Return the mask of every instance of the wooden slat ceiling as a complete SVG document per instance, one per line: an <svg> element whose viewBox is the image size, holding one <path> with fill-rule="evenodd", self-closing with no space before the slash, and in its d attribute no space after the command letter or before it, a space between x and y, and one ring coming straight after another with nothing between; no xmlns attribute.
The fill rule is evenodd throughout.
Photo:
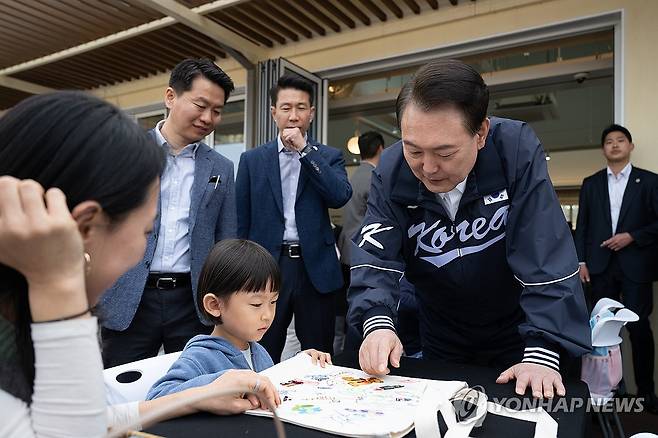
<svg viewBox="0 0 658 438"><path fill-rule="evenodd" d="M147 9L141 5L119 0L0 0L0 68L20 63L72 47L164 17L161 13Z"/></svg>
<svg viewBox="0 0 658 438"><path fill-rule="evenodd" d="M295 42L318 38L384 22L399 20L457 5L458 0L246 0L207 14L206 17L264 48L271 48ZM0 69L12 66L79 45L162 18L162 13L151 10L135 0L0 0ZM180 60L187 57L205 57L217 60L228 56L212 38L184 25L177 23L86 52L9 75L14 78L55 89L90 89L132 80L168 71ZM0 87L0 109L8 108L29 94ZM191 8L207 4L209 0L178 0L182 5Z"/></svg>

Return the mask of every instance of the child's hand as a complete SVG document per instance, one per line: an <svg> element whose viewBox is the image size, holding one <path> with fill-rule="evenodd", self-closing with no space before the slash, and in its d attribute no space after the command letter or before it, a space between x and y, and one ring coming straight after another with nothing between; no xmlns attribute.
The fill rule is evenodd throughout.
<svg viewBox="0 0 658 438"><path fill-rule="evenodd" d="M311 356L313 365L317 365L319 361L320 366L324 368L326 364L332 364L331 357L329 353L322 352L314 349L307 349L302 352Z"/></svg>

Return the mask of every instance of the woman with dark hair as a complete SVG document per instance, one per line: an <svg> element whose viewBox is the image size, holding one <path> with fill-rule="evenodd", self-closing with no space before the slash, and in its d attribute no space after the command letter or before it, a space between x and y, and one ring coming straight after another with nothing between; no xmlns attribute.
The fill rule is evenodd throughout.
<svg viewBox="0 0 658 438"><path fill-rule="evenodd" d="M193 393L182 393L151 402L138 402L106 409L101 360L97 339L97 320L89 313L104 290L142 258L156 212L160 175L165 164L163 151L131 120L115 107L99 99L75 92L60 92L28 98L0 118L0 409L9 421L0 426L0 436L104 436L109 428L139 421L140 416L189 396L223 387L241 388L242 392L260 389L259 395L273 401L273 388L269 382L248 371L229 373ZM209 399L171 412L169 417L204 410L222 414L240 412L259 405L257 398L242 399L240 394Z"/></svg>

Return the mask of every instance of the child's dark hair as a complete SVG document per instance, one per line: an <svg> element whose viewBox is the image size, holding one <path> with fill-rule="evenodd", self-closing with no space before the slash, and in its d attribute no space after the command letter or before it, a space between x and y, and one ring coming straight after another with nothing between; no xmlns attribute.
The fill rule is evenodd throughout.
<svg viewBox="0 0 658 438"><path fill-rule="evenodd" d="M204 309L203 297L210 292L220 298L226 298L239 291L246 292L257 292L265 290L269 287L269 291L279 291L281 283L280 273L278 265L270 253L260 245L252 241L243 239L227 239L215 244L208 256L201 271L196 297L196 303L205 320L214 324L222 324L221 317L216 317L210 314Z"/></svg>

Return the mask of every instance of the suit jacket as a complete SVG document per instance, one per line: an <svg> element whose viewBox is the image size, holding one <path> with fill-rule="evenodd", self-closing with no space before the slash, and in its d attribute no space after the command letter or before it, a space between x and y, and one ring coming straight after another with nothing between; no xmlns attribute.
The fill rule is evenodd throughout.
<svg viewBox="0 0 658 438"><path fill-rule="evenodd" d="M234 176L233 163L202 142L196 151L194 178L191 194L189 239L190 239L192 289L193 297L196 292L200 272L205 260L213 245L221 239L236 237L237 221L235 207ZM122 276L103 296L100 302L101 322L104 327L114 330L126 330L132 321L140 302L154 254L160 229L160 204L154 223L154 230L149 234L144 258L141 262ZM215 189L215 182L208 182L212 176L219 176L220 182ZM197 313L201 316L197 308Z"/></svg>
<svg viewBox="0 0 658 438"><path fill-rule="evenodd" d="M632 243L618 252L618 260L625 275L635 282L651 282L656 274L656 245L658 241L658 176L651 172L633 166L624 193L618 221L616 233L628 232L634 239ZM584 179L581 190L575 238L579 262L585 262L590 273L594 275L603 273L607 267L613 251L600 246L602 242L612 237L610 204L608 190L607 171L604 169Z"/></svg>
<svg viewBox="0 0 658 438"><path fill-rule="evenodd" d="M370 187L371 182L372 172L375 167L371 164L367 162L362 162L352 176L350 182L353 192L352 197L343 209L343 227L339 241L339 248L341 252L341 260L345 265L350 265L350 259L351 239L360 227L365 215Z"/></svg>
<svg viewBox="0 0 658 438"><path fill-rule="evenodd" d="M308 140L316 148L302 158L295 205L295 216L304 266L314 287L321 293L331 292L343 286L342 274L335 250L335 241L327 208L340 208L349 200L352 190L347 178L342 153L336 149ZM236 198L238 221L238 236L257 242L268 250L275 259L279 259L285 226L277 139L243 153L240 160L236 183Z"/></svg>

